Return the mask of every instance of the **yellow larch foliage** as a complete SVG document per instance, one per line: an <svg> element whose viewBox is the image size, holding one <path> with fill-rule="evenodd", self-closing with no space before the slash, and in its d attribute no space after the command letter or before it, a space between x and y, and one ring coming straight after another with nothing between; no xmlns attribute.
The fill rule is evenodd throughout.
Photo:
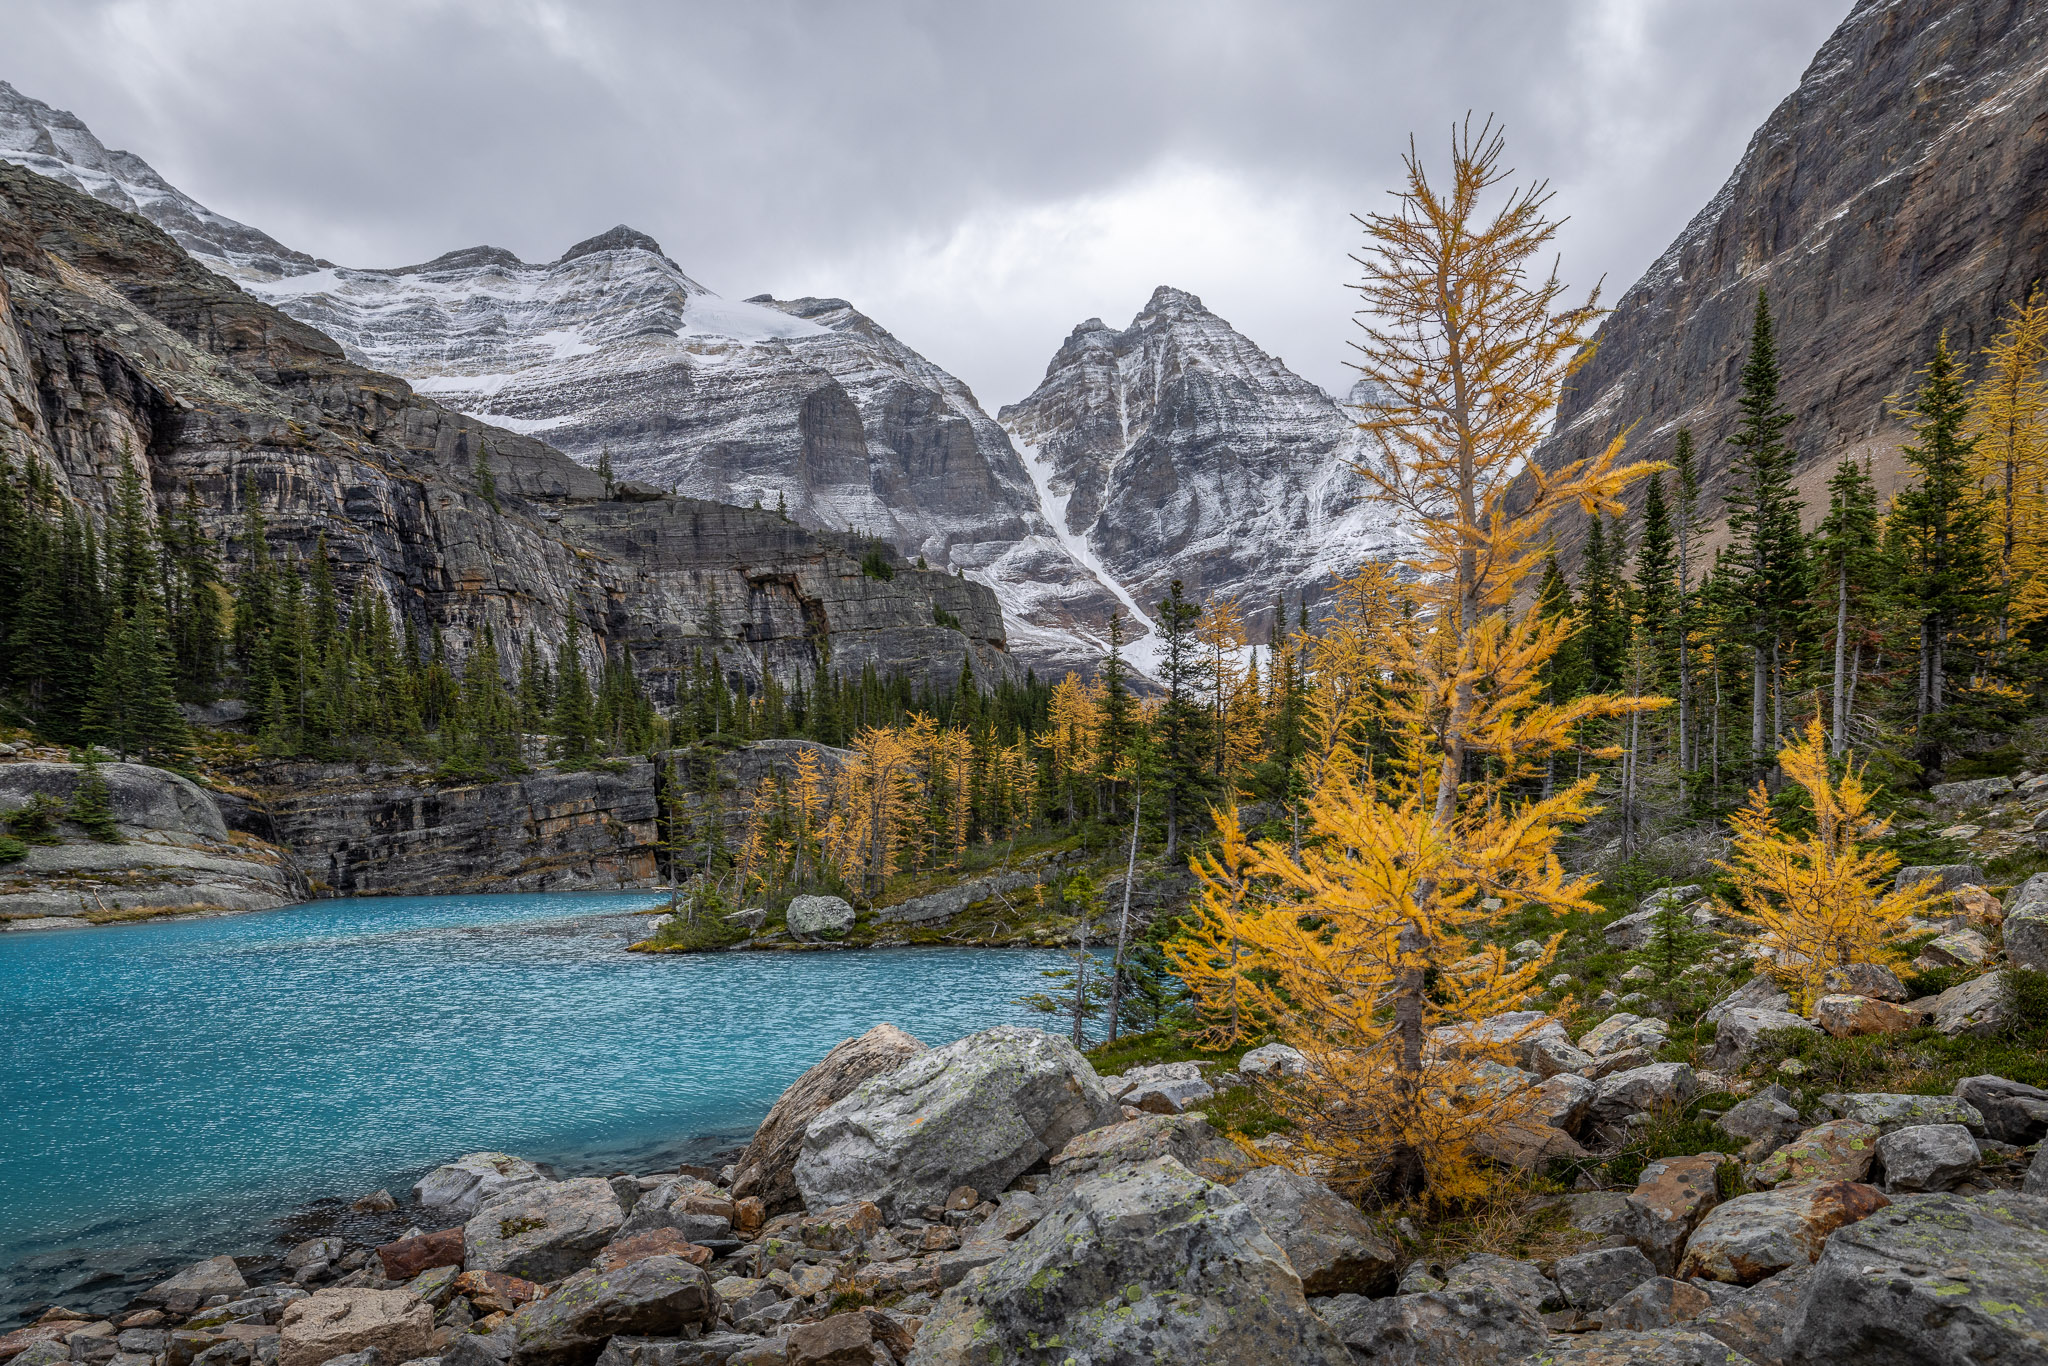
<svg viewBox="0 0 2048 1366"><path fill-rule="evenodd" d="M1553 849L1562 831L1593 814L1591 777L1535 799L1528 781L1546 754L1568 747L1582 722L1664 704L1663 700L1589 696L1559 705L1542 700L1541 673L1571 626L1514 607L1546 548L1548 523L1567 508L1618 510L1621 489L1653 466L1621 464L1618 438L1599 456L1546 471L1532 458L1560 388L1597 314L1593 304L1554 310L1563 286L1528 274L1527 261L1554 236L1542 185L1509 195L1489 223L1474 221L1500 179L1501 137L1490 127L1454 135L1449 193L1432 186L1412 148L1398 212L1367 218L1364 371L1378 397L1361 424L1377 443L1379 460L1360 468L1384 500L1405 511L1418 546L1408 580L1360 575L1356 598L1401 605L1340 610L1312 647L1308 729L1316 768L1300 852L1266 841L1195 869L1205 888L1190 980L1212 1029L1222 1017L1219 988L1235 994L1237 1020L1260 1019L1309 1057L1313 1068L1274 1097L1341 1182L1387 1196L1457 1200L1477 1189L1474 1146L1515 1120L1517 1102L1487 1077L1485 1060L1426 1048L1428 1028L1476 1019L1521 1003L1549 963L1557 943L1514 972L1497 946L1474 953L1474 935L1532 902L1558 911L1589 910L1590 882L1565 875ZM1367 769L1355 746L1367 733L1392 759Z"/></svg>
<svg viewBox="0 0 2048 1366"><path fill-rule="evenodd" d="M1236 660L1245 645L1242 615L1233 598L1220 595L1207 601L1196 625L1196 640L1203 654L1202 672L1215 742L1212 771L1220 779L1228 770L1227 720L1231 697L1242 676Z"/></svg>
<svg viewBox="0 0 2048 1366"><path fill-rule="evenodd" d="M1076 790L1084 775L1091 774L1099 762L1098 741L1102 719L1102 689L1094 681L1085 681L1071 671L1054 688L1050 699L1048 729L1037 741L1051 753L1051 781L1065 796L1071 820L1075 816Z"/></svg>
<svg viewBox="0 0 2048 1366"><path fill-rule="evenodd" d="M2036 288L2023 303L2015 304L2004 329L1984 351L1985 370L1970 388L1969 433L1977 438L1973 453L1977 476L1992 498L2003 585L2011 595L2008 625L2023 626L2048 617L2048 490L2048 299Z"/></svg>
<svg viewBox="0 0 2048 1366"><path fill-rule="evenodd" d="M1225 708L1223 734L1225 774L1240 774L1259 763L1268 754L1268 724L1270 717L1262 696L1256 656L1248 660L1244 673L1233 683Z"/></svg>
<svg viewBox="0 0 2048 1366"><path fill-rule="evenodd" d="M1749 805L1732 818L1734 834L1731 862L1722 865L1736 885L1738 905L1723 910L1757 927L1762 968L1787 985L1800 1009L1811 1007L1827 969L1850 963L1888 964L1901 956L1895 942L1906 930L1905 921L1938 896L1939 882L1886 891L1900 860L1890 852L1861 844L1884 836L1890 823L1869 814L1873 794L1852 761L1838 782L1830 776L1825 730L1816 716L1799 739L1778 754L1785 775L1807 791L1813 810L1814 830L1800 837L1786 834L1761 783L1752 792Z"/></svg>

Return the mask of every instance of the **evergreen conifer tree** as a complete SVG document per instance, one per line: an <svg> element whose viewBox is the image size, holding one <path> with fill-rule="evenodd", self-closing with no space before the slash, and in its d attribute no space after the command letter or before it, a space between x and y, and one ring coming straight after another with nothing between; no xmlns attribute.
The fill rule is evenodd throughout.
<svg viewBox="0 0 2048 1366"><path fill-rule="evenodd" d="M571 614L555 667L556 703L553 722L557 758L579 763L589 757L595 736L595 724L591 694L577 641L578 620Z"/></svg>
<svg viewBox="0 0 2048 1366"><path fill-rule="evenodd" d="M1758 291L1749 356L1741 375L1738 428L1729 441L1736 449L1727 497L1729 533L1743 575L1740 592L1742 637L1751 661L1751 751L1753 764L1763 765L1775 756L1782 727L1783 666L1795 620L1805 596L1806 554L1800 527L1800 502L1792 483L1794 453L1783 437L1793 417L1779 403L1780 372L1767 291Z"/></svg>
<svg viewBox="0 0 2048 1366"><path fill-rule="evenodd" d="M1162 642L1160 669L1167 693L1155 721L1158 748L1159 788L1165 800L1166 840L1163 858L1172 867L1178 851L1181 817L1210 787L1208 720L1199 701L1201 663L1196 648L1195 631L1203 610L1185 597L1182 580L1174 579L1154 624Z"/></svg>
<svg viewBox="0 0 2048 1366"><path fill-rule="evenodd" d="M1853 459L1843 459L1829 482L1830 510L1817 530L1814 548L1819 587L1833 606L1833 642L1831 752L1838 756L1848 751L1855 671L1861 660L1861 642L1851 643L1852 633L1879 584L1882 547L1875 489L1868 475Z"/></svg>
<svg viewBox="0 0 2048 1366"><path fill-rule="evenodd" d="M69 807L69 819L87 830L94 840L105 843L123 842L113 814L109 785L98 762L96 749L89 746L82 757L80 773Z"/></svg>
<svg viewBox="0 0 2048 1366"><path fill-rule="evenodd" d="M1898 549L1901 570L1895 582L1900 599L1917 620L1919 629L1915 716L1925 758L1936 759L1940 737L1929 734L1928 721L1948 704L1948 654L1960 635L1982 626L1996 611L1988 507L1971 468L1976 437L1967 433L1968 410L1961 372L1944 334L1925 369L1910 407L1903 411L1917 438L1901 452L1920 478L1898 494L1889 527Z"/></svg>
<svg viewBox="0 0 2048 1366"><path fill-rule="evenodd" d="M477 492L495 513L500 510L497 498L497 487L494 473L490 463L487 444L479 440L477 454L473 469L473 480Z"/></svg>

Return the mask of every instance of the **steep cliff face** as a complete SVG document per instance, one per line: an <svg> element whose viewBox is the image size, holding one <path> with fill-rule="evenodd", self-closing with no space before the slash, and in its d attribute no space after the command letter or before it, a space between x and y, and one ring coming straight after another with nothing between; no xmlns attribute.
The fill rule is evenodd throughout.
<svg viewBox="0 0 2048 1366"><path fill-rule="evenodd" d="M209 532L236 557L245 490L252 487L269 520L272 550L303 557L325 533L345 592L377 590L421 629L440 627L457 652L487 623L504 639L533 634L551 648L575 615L603 647L629 649L657 698L693 650L715 650L728 674L754 681L767 669L790 681L810 673L827 641L835 666L955 680L964 659L987 678L1010 670L998 603L986 587L942 572L902 568L888 581L861 574L864 538L813 534L771 513L670 496L631 484L610 492L596 475L541 442L462 416L416 395L402 380L353 364L330 338L257 301L194 260L151 224L16 166L0 164L0 451L18 468L30 457L49 468L68 497L102 515L124 458L141 462L160 505L195 490ZM480 449L487 451L496 486L495 507L472 474Z"/></svg>
<svg viewBox="0 0 2048 1366"><path fill-rule="evenodd" d="M1347 572L1400 544L1350 464L1361 452L1354 422L1326 392L1289 371L1185 292L1161 286L1128 328L1116 333L1094 318L1077 327L1054 357L1040 386L1022 402L1002 408L998 417L1025 450L1063 532L1086 557L1098 560L1148 614L1177 577L1194 597L1230 593L1255 612L1280 596L1321 589L1333 572Z"/></svg>
<svg viewBox="0 0 2048 1366"><path fill-rule="evenodd" d="M1676 429L1689 424L1707 461L1708 507L1718 516L1742 365L1758 288L1769 289L1809 513L1824 511L1826 476L1844 456L1870 461L1884 490L1898 483L1900 427L1886 399L1908 390L1945 329L1953 345L1973 353L1994 335L2002 311L2048 272L2048 8L2023 0L1862 0L1817 54L1798 87L1758 130L1730 179L1602 323L1595 355L1570 385L1542 459L1553 465L1592 453L1633 423L1632 452L1667 459Z"/></svg>

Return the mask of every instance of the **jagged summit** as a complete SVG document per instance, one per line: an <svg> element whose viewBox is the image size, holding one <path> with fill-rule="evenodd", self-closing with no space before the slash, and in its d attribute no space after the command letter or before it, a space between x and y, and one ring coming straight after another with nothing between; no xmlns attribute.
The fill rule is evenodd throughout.
<svg viewBox="0 0 2048 1366"><path fill-rule="evenodd" d="M637 248L666 259L660 244L650 236L622 223L611 229L573 245L558 258L557 265L600 252L634 249Z"/></svg>
<svg viewBox="0 0 2048 1366"><path fill-rule="evenodd" d="M1033 394L997 415L1027 454L1050 517L1081 556L1124 587L1133 605L1149 616L1176 578L1191 595L1231 594L1254 616L1278 597L1322 592L1332 573L1346 573L1401 544L1384 511L1369 504L1352 465L1362 451L1353 419L1319 387L1291 372L1180 288L1160 286L1121 333L1091 318L1067 336Z"/></svg>

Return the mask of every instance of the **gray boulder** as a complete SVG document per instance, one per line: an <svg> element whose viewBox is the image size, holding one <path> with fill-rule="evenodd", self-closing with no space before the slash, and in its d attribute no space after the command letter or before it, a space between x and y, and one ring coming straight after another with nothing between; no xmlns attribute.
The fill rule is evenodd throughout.
<svg viewBox="0 0 2048 1366"><path fill-rule="evenodd" d="M1610 1123L1625 1119L1628 1115L1688 1103L1698 1092L1698 1082L1691 1067L1683 1063L1656 1063L1612 1074L1602 1079L1591 1112L1596 1121Z"/></svg>
<svg viewBox="0 0 2048 1366"><path fill-rule="evenodd" d="M732 1203L725 1198L709 1196L706 1184L693 1177L678 1176L641 1195L617 1233L616 1237L625 1238L658 1229L673 1229L687 1241L695 1243L713 1242L731 1238Z"/></svg>
<svg viewBox="0 0 2048 1366"><path fill-rule="evenodd" d="M1673 1327L1690 1320L1711 1306L1712 1300L1708 1291L1691 1283L1660 1276L1640 1283L1605 1307L1600 1314L1602 1329L1639 1332Z"/></svg>
<svg viewBox="0 0 2048 1366"><path fill-rule="evenodd" d="M217 804L205 790L181 775L145 765L123 762L102 762L99 770L108 788L109 802L116 824L132 832L150 832L159 838L187 844L226 844L229 835ZM25 806L35 794L47 795L69 805L84 767L76 764L34 761L0 764L0 815Z"/></svg>
<svg viewBox="0 0 2048 1366"><path fill-rule="evenodd" d="M1351 1366L1342 1345L1324 1322L1311 1313L1287 1258L1246 1207L1226 1189L1195 1176L1170 1157L1094 1175L1077 1182L1000 1258L947 1291L918 1335L909 1366L983 1366L990 1362L1047 1360L1054 1342L1058 1359L1089 1362L1160 1361L1262 1366L1302 1363Z"/></svg>
<svg viewBox="0 0 2048 1366"><path fill-rule="evenodd" d="M523 1366L586 1366L596 1360L610 1338L620 1333L641 1336L677 1334L717 1321L717 1302L707 1272L678 1256L659 1255L633 1261L607 1271L585 1270L574 1274L542 1298L523 1305L512 1317L515 1359Z"/></svg>
<svg viewBox="0 0 2048 1366"><path fill-rule="evenodd" d="M1490 1254L1477 1254L1449 1268L1444 1277L1444 1289L1453 1291L1479 1286L1490 1286L1504 1294L1523 1301L1540 1313L1564 1307L1564 1299L1556 1283L1533 1262Z"/></svg>
<svg viewBox="0 0 2048 1366"><path fill-rule="evenodd" d="M856 918L854 909L844 899L834 896L805 895L793 898L785 911L785 920L790 933L803 937L838 936L852 929Z"/></svg>
<svg viewBox="0 0 2048 1366"><path fill-rule="evenodd" d="M2003 943L2008 960L2014 966L2048 972L2048 873L2036 873L2006 898L2003 911Z"/></svg>
<svg viewBox="0 0 2048 1366"><path fill-rule="evenodd" d="M1174 1062L1130 1069L1111 1090L1120 1103L1147 1113L1162 1114L1179 1114L1195 1108L1215 1096L1215 1090L1201 1077L1199 1068L1193 1062Z"/></svg>
<svg viewBox="0 0 2048 1366"><path fill-rule="evenodd" d="M1350 1350L1352 1361L1379 1366L1519 1366L1545 1347L1549 1334L1536 1309L1526 1299L1508 1294L1490 1284L1472 1284L1456 1289L1447 1288L1374 1300L1342 1295L1319 1306L1320 1312Z"/></svg>
<svg viewBox="0 0 2048 1366"><path fill-rule="evenodd" d="M1819 1098L1819 1108L1838 1118L1858 1120L1876 1127L1882 1135L1904 1127L1938 1124L1961 1124L1977 1137L1987 1136L1984 1118L1974 1107L1955 1097L1889 1093L1826 1093Z"/></svg>
<svg viewBox="0 0 2048 1366"><path fill-rule="evenodd" d="M1751 1059L1766 1033L1782 1030L1793 1030L1809 1033L1819 1033L1818 1027L1810 1021L1788 1011L1736 1006L1723 1012L1718 1020L1714 1044L1709 1056L1712 1066L1722 1070L1739 1069Z"/></svg>
<svg viewBox="0 0 2048 1366"><path fill-rule="evenodd" d="M1708 1334L1760 1366L1778 1366L1786 1360L1785 1340L1813 1268L1804 1262L1769 1277L1752 1286L1718 1296L1712 1305L1694 1318L1692 1328ZM1698 1282L1705 1288L1719 1287L1717 1282Z"/></svg>
<svg viewBox="0 0 2048 1366"><path fill-rule="evenodd" d="M1718 1122L1723 1131L1747 1142L1742 1157L1752 1163L1759 1161L1800 1135L1806 1128L1793 1104L1791 1095L1783 1087L1771 1084L1748 1096L1726 1112Z"/></svg>
<svg viewBox="0 0 2048 1366"><path fill-rule="evenodd" d="M1911 996L1892 970L1884 966L1864 963L1854 963L1828 969L1823 976L1822 993L1860 996L1890 1003L1905 1003Z"/></svg>
<svg viewBox="0 0 2048 1366"><path fill-rule="evenodd" d="M1934 1124L1903 1127L1879 1138L1876 1157L1884 1172L1884 1190L1889 1194L1937 1192L1951 1190L1976 1173L1982 1155L1968 1129L1959 1124Z"/></svg>
<svg viewBox="0 0 2048 1366"><path fill-rule="evenodd" d="M1900 868L1895 876L1895 890L1930 881L1939 882L1941 891L1952 891L1961 886L1970 885L1984 886L1987 880L1984 870L1976 865L1966 864L1946 865L1915 865Z"/></svg>
<svg viewBox="0 0 2048 1366"><path fill-rule="evenodd" d="M1531 1359L1545 1366L1755 1366L1718 1339L1689 1326L1637 1332L1596 1332L1565 1339L1556 1350Z"/></svg>
<svg viewBox="0 0 2048 1366"><path fill-rule="evenodd" d="M1947 809L1958 810L1982 805L1998 797L2013 792L2014 786L2010 778L1994 777L1937 784L1929 787L1929 796L1937 805ZM1981 875L1975 880L1981 885Z"/></svg>
<svg viewBox="0 0 2048 1366"><path fill-rule="evenodd" d="M1303 1075L1310 1069L1307 1059L1300 1051L1288 1045L1273 1043L1249 1050L1240 1059L1237 1069L1243 1077L1275 1079Z"/></svg>
<svg viewBox="0 0 2048 1366"><path fill-rule="evenodd" d="M1526 1117L1571 1134L1578 1132L1600 1091L1600 1083L1574 1073L1557 1073L1528 1091Z"/></svg>
<svg viewBox="0 0 2048 1366"><path fill-rule="evenodd" d="M2004 990L2004 972L1995 971L1953 986L1933 999L1931 1024L1938 1032L1949 1037L1990 1038L2004 1032L2010 1022L2011 1014Z"/></svg>
<svg viewBox="0 0 2048 1366"><path fill-rule="evenodd" d="M1660 1047L1668 1036L1669 1026L1660 1019L1643 1017L1627 1012L1616 1012L1587 1031L1577 1043L1580 1048L1597 1059L1635 1049Z"/></svg>
<svg viewBox="0 0 2048 1366"><path fill-rule="evenodd" d="M732 1188L734 1198L760 1197L771 1214L798 1206L802 1200L794 1179L794 1165L801 1151L804 1132L819 1115L873 1077L890 1073L926 1049L924 1044L894 1025L878 1024L860 1036L840 1042L780 1095L736 1164Z"/></svg>
<svg viewBox="0 0 2048 1366"><path fill-rule="evenodd" d="M892 1222L943 1201L958 1186L998 1192L1031 1165L1059 1150L1075 1135L1119 1120L1122 1111L1086 1060L1066 1040L1035 1030L1004 1025L919 1055L894 1072L870 1080L818 1116L807 1129L793 1175L808 1209L872 1199Z"/></svg>
<svg viewBox="0 0 2048 1366"><path fill-rule="evenodd" d="M1234 1183L1254 1164L1241 1148L1212 1128L1202 1116L1142 1114L1134 1119L1091 1130L1075 1137L1049 1160L1055 1181L1063 1185L1116 1167L1134 1167L1161 1157L1172 1157L1189 1171L1208 1180L1227 1185Z"/></svg>
<svg viewBox="0 0 2048 1366"><path fill-rule="evenodd" d="M188 1314L214 1295L238 1296L248 1288L233 1258L222 1255L191 1264L174 1275L142 1292L137 1298L140 1303L160 1306L173 1313Z"/></svg>
<svg viewBox="0 0 2048 1366"><path fill-rule="evenodd" d="M1783 1012L1790 1009L1790 997L1766 974L1758 973L1706 1011L1703 1016L1705 1022L1717 1025L1730 1010L1751 1009Z"/></svg>
<svg viewBox="0 0 2048 1366"><path fill-rule="evenodd" d="M465 1220L485 1203L511 1191L543 1182L546 1178L535 1166L519 1158L498 1152L479 1152L466 1155L453 1162L434 1168L413 1185L410 1192L415 1203L434 1212L444 1222Z"/></svg>
<svg viewBox="0 0 2048 1366"><path fill-rule="evenodd" d="M731 1332L716 1332L697 1338L614 1336L597 1359L598 1366L724 1366L740 1354L761 1349L768 1341L756 1335Z"/></svg>
<svg viewBox="0 0 2048 1366"><path fill-rule="evenodd" d="M1646 1281L1656 1277L1657 1269L1637 1247L1628 1246L1594 1250L1559 1259L1555 1267L1557 1283L1569 1303L1575 1308L1590 1312L1602 1310Z"/></svg>
<svg viewBox="0 0 2048 1366"><path fill-rule="evenodd" d="M1685 1280L1696 1278L1748 1286L1791 1267L1812 1264L1831 1234L1886 1207L1890 1200L1874 1187L1845 1181L1791 1183L1772 1190L1738 1196L1715 1207L1699 1224L1688 1241L1678 1275Z"/></svg>
<svg viewBox="0 0 2048 1366"><path fill-rule="evenodd" d="M464 1266L469 1270L499 1271L536 1282L553 1281L584 1268L624 1224L626 1215L608 1181L598 1178L581 1178L562 1182L543 1182L501 1195L482 1208L464 1224Z"/></svg>
<svg viewBox="0 0 2048 1366"><path fill-rule="evenodd" d="M1895 1363L1941 1363L1945 1366L2017 1366L2048 1360L2048 1199L1995 1191L1980 1197L1935 1194L1904 1197L1876 1215L1834 1233L1814 1266L1786 1337L1793 1353L1808 1366L1891 1366Z"/></svg>
<svg viewBox="0 0 2048 1366"><path fill-rule="evenodd" d="M1528 1051L1528 1068L1544 1078L1567 1074L1577 1074L1592 1066L1596 1060L1560 1032L1556 1035L1542 1034L1532 1039Z"/></svg>
<svg viewBox="0 0 2048 1366"><path fill-rule="evenodd" d="M2027 1171L2022 1188L2025 1194L2048 1198L2048 1145L2043 1145L2036 1154Z"/></svg>
<svg viewBox="0 0 2048 1366"><path fill-rule="evenodd" d="M1303 1285L1304 1294L1372 1293L1389 1285L1399 1262L1399 1248L1356 1208L1315 1179L1276 1165L1257 1168L1239 1179L1232 1190L1284 1252Z"/></svg>

